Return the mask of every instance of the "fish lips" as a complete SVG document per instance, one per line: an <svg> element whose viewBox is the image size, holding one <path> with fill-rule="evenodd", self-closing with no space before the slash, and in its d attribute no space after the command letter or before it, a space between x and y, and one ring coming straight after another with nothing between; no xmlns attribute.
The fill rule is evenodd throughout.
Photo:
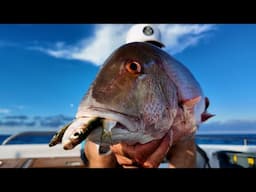
<svg viewBox="0 0 256 192"><path fill-rule="evenodd" d="M120 112L108 109L96 107L91 107L86 109L85 109L77 114L77 118L82 117L91 117L89 116L104 118L104 119L108 119L112 121L116 121L116 122L115 126L111 128L110 133L111 140L111 144L115 144L117 143L124 142L128 144L132 144L139 143L143 144L148 142L154 139L150 134L146 134L145 131L144 126L145 126L142 120L138 117L127 114L120 113ZM102 130L101 128L97 128L93 130L90 133L87 138L92 141L98 144L110 144L108 139L106 140L102 139Z"/></svg>
<svg viewBox="0 0 256 192"><path fill-rule="evenodd" d="M144 134L143 132L138 131L134 132L130 131L124 126L118 122L117 122L115 126L111 129L110 138L111 139L102 139L102 130L98 128L93 130L88 136L88 139L98 144L102 144L111 145L116 144L122 142L124 142L130 145L137 143L139 143L143 144L153 140L154 139L152 136Z"/></svg>

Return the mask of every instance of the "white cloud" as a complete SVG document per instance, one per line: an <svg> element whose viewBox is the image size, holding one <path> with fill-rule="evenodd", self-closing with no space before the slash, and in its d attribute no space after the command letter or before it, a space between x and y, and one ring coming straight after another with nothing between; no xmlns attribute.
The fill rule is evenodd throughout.
<svg viewBox="0 0 256 192"><path fill-rule="evenodd" d="M128 30L132 26L129 24L96 24L95 27L93 36L82 40L76 44L71 46L66 45L65 42L57 42L54 46L50 48L40 47L41 46L29 47L32 49L41 51L50 55L57 58L74 59L91 62L96 65L102 65L104 61L114 50L120 46L125 43L125 36ZM188 47L195 45L204 37L207 32L211 31L216 28L214 25L202 24L159 24L159 28L161 32L163 42L166 46L165 49L172 54L178 53L182 51Z"/></svg>
<svg viewBox="0 0 256 192"><path fill-rule="evenodd" d="M166 46L166 50L172 54L175 54L181 52L188 47L196 45L207 33L217 28L216 27L215 25L201 24L160 24L159 27L160 30L162 35L162 40L165 44Z"/></svg>
<svg viewBox="0 0 256 192"><path fill-rule="evenodd" d="M0 114L8 114L12 111L10 109L2 108L0 108Z"/></svg>
<svg viewBox="0 0 256 192"><path fill-rule="evenodd" d="M123 25L114 25L108 24L110 25L104 24L106 25L102 25L96 26L94 36L84 41L84 45L82 49L77 52L72 54L73 58L79 59L82 60L88 60L98 65L101 65L102 63L114 49L118 48L120 45L124 44L125 40L125 31L130 27Z"/></svg>

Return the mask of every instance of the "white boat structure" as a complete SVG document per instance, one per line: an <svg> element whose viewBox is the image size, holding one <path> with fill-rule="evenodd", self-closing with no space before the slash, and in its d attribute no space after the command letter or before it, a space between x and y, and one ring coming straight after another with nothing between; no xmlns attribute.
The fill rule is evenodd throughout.
<svg viewBox="0 0 256 192"><path fill-rule="evenodd" d="M76 146L73 150L63 150L61 143L53 147L49 147L48 143L38 144L11 144L12 141L18 138L26 136L33 137L52 136L56 133L52 131L28 131L12 135L4 140L0 146L0 168L86 168L80 156L81 145ZM200 168L256 168L256 145L250 145L248 138L242 138L242 144L212 144L208 143L204 144L198 144L199 148L197 156L197 167ZM202 139L219 139L209 135L197 135L197 138ZM163 162L159 168L167 168L167 163ZM200 148L203 149L204 153L200 153ZM225 138L228 140L231 138Z"/></svg>
<svg viewBox="0 0 256 192"><path fill-rule="evenodd" d="M81 144L72 150L67 151L63 149L61 145L57 145L54 147L49 147L48 143L42 144L10 144L14 140L25 136L28 137L40 137L45 136L47 137L52 136L56 133L52 131L27 131L12 135L4 140L0 146L0 168L67 168L86 167L80 157L80 152Z"/></svg>

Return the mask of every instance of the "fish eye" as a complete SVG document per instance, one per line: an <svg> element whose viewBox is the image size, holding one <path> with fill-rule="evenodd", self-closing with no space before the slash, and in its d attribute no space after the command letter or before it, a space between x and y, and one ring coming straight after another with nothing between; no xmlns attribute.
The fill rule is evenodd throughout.
<svg viewBox="0 0 256 192"><path fill-rule="evenodd" d="M80 134L81 136L81 132L79 131L75 132L71 137L72 139L76 139L79 138Z"/></svg>
<svg viewBox="0 0 256 192"><path fill-rule="evenodd" d="M142 67L141 69L141 64L136 61L128 61L125 65L126 70L131 73L136 74L141 73Z"/></svg>

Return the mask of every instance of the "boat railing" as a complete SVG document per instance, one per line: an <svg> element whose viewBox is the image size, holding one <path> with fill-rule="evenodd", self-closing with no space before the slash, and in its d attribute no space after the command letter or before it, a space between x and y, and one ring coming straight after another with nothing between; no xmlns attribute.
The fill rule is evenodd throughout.
<svg viewBox="0 0 256 192"><path fill-rule="evenodd" d="M3 141L1 145L5 145L10 144L13 140L23 137L31 136L32 137L45 136L49 136L49 137L54 135L57 132L53 131L25 131L23 132L19 132L21 133L14 134L8 137Z"/></svg>
<svg viewBox="0 0 256 192"><path fill-rule="evenodd" d="M200 143L204 141L208 141L205 143L209 143L214 144L217 142L218 144L233 144L246 145L244 146L251 145L256 145L256 135L238 135L240 134L234 135L226 135L222 134L218 135L219 134L214 135L208 134L200 134L196 135L196 140ZM218 142L219 140L219 143Z"/></svg>

